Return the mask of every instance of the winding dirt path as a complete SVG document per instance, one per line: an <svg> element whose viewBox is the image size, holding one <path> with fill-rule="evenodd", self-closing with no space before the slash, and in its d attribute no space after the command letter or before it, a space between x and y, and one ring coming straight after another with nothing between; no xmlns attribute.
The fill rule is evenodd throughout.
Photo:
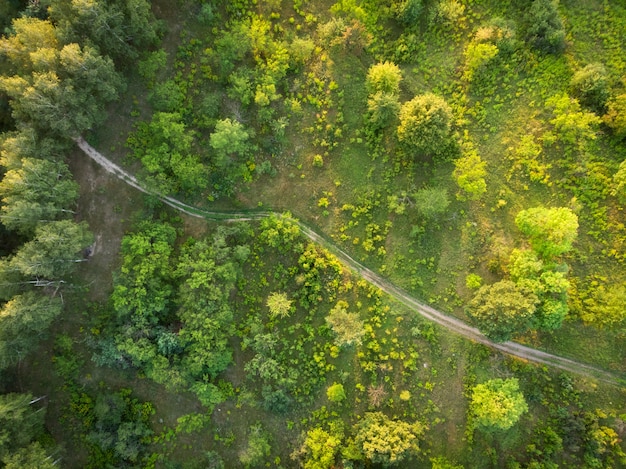
<svg viewBox="0 0 626 469"><path fill-rule="evenodd" d="M583 363L545 352L510 341L501 343L492 342L477 329L458 319L441 312L418 300L408 293L355 260L332 242L301 221L295 221L304 235L312 241L322 246L334 254L343 264L380 289L422 316L464 337L510 355L536 363L553 367L618 386L626 386L626 381L608 372ZM191 206L171 197L155 194L147 189L132 175L105 157L81 138L74 139L81 150L104 169L143 193L157 195L162 202L175 209L193 217L229 222L257 220L273 215L281 215L270 211L259 212L237 211L220 212L216 211L207 211Z"/></svg>

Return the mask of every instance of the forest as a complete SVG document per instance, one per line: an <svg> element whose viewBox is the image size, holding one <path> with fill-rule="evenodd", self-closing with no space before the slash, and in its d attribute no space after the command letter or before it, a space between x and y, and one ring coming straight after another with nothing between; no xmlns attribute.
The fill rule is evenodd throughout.
<svg viewBox="0 0 626 469"><path fill-rule="evenodd" d="M626 465L626 3L613 0L0 0L0 469L105 468L217 469L232 468L617 469Z"/></svg>

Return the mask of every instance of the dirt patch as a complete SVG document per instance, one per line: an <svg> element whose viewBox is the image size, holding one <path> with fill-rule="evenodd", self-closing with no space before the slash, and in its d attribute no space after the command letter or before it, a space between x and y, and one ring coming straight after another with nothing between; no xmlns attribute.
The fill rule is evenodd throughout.
<svg viewBox="0 0 626 469"><path fill-rule="evenodd" d="M70 168L80 187L80 194L78 204L78 218L87 222L94 236L94 242L88 262L82 264L79 273L81 284L89 286L88 298L93 301L105 301L112 290L112 272L118 268L121 238L130 227L133 217L137 215L142 204L142 195L135 190L109 174L94 162L77 149L70 157Z"/></svg>

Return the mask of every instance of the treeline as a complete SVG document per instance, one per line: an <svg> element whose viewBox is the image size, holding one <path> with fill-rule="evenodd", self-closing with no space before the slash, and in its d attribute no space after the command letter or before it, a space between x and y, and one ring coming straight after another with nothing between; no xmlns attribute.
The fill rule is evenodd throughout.
<svg viewBox="0 0 626 469"><path fill-rule="evenodd" d="M0 261L0 370L6 373L35 348L63 307L62 291L78 264L87 258L86 248L93 242L93 236L77 214L78 187L72 178L66 162L75 137L103 121L105 104L116 99L125 84L119 68L136 58L139 50L155 44L159 25L152 16L150 4L145 0L78 2L52 0L48 2L32 2L27 5L6 1L0 2L0 15L5 34L0 39L0 181L0 210L2 257ZM0 459L6 467L52 467L58 462L37 442L43 431L43 410L29 394L7 394L2 397L2 447ZM2 382L2 391L12 385Z"/></svg>

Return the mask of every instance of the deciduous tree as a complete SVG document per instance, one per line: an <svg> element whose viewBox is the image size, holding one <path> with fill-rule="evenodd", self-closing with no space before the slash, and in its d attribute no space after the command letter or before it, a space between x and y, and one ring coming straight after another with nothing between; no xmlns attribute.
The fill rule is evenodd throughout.
<svg viewBox="0 0 626 469"><path fill-rule="evenodd" d="M520 391L517 378L510 378L505 380L501 379L493 379L475 386L472 390L470 405L470 411L473 417L473 421L476 426L489 430L507 430L513 426L528 409L526 402L523 395Z"/></svg>
<svg viewBox="0 0 626 469"><path fill-rule="evenodd" d="M504 280L494 284L481 287L467 306L466 311L473 323L477 325L486 336L495 341L501 342L509 340L513 334L525 332L531 324L539 299L533 292L523 286L519 287L514 283L508 280Z"/></svg>
<svg viewBox="0 0 626 469"><path fill-rule="evenodd" d="M398 140L409 152L424 156L437 156L442 154L449 146L451 139L452 111L444 99L431 93L419 95L402 105L400 112L400 124L397 129Z"/></svg>
<svg viewBox="0 0 626 469"><path fill-rule="evenodd" d="M29 291L14 297L4 305L0 311L0 370L15 363L33 350L52 322L60 313L62 309L62 301L57 297L52 297L32 291Z"/></svg>

